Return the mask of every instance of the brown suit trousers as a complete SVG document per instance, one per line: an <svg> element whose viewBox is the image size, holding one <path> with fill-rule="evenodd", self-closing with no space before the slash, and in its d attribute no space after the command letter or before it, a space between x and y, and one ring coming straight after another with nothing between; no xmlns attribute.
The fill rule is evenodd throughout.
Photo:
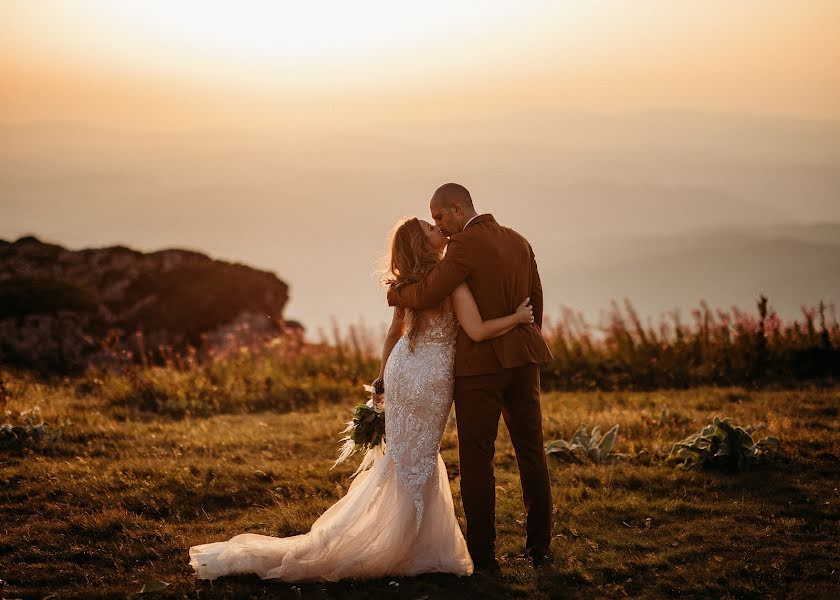
<svg viewBox="0 0 840 600"><path fill-rule="evenodd" d="M552 500L543 442L539 388L539 365L530 364L503 370L495 374L459 377L455 378L455 405L458 431L462 502L467 520L467 545L476 564L486 563L495 556L495 481L493 463L499 416L503 417L515 450L526 514L526 551L530 554L544 554L548 552L551 535Z"/></svg>

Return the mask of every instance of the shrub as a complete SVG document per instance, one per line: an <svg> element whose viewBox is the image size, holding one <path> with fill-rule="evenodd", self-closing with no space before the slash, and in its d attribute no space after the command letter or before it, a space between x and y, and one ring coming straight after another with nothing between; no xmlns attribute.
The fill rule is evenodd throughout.
<svg viewBox="0 0 840 600"><path fill-rule="evenodd" d="M753 435L756 431L767 428L766 424L753 425L745 427L733 426L730 418L722 419L715 415L713 423L705 427L700 432L674 444L666 462L677 464L686 469L712 468L732 472L748 469L752 465L766 462L774 452L779 443L777 438L769 436L758 442L754 441Z"/></svg>
<svg viewBox="0 0 840 600"><path fill-rule="evenodd" d="M774 383L795 385L803 381L832 383L840 378L840 329L833 304L820 303L817 307L802 307L803 321L784 321L771 308L766 297L761 295L757 303L758 314L754 315L733 306L730 310L713 310L704 302L691 313L692 321L684 322L676 309L665 320L644 325L629 299L625 299L623 307L614 301L602 324L594 328L579 311L564 307L558 319L546 318L542 331L552 351L553 359L541 368L541 381L545 389L631 389L686 388L696 385L738 385L759 386Z"/></svg>
<svg viewBox="0 0 840 600"><path fill-rule="evenodd" d="M85 379L76 385L77 393L97 393L111 405L178 418L189 416L267 411L287 412L317 408L325 404L334 404L356 395L359 386L373 379L377 366L374 359L355 361L338 359L333 352L325 350L321 353L295 356L283 356L275 354L254 355L249 352L227 356L212 362L187 364L184 368L151 366L129 366L121 373L90 371Z"/></svg>
<svg viewBox="0 0 840 600"><path fill-rule="evenodd" d="M581 426L573 435L570 442L561 439L550 442L546 447L546 454L566 461L581 463L587 461L598 464L610 462L625 455L609 454L616 440L619 425L617 424L601 437L599 427L595 426L592 430L591 434L587 434L585 424Z"/></svg>
<svg viewBox="0 0 840 600"><path fill-rule="evenodd" d="M10 410L6 412L7 421L0 428L0 449L18 449L28 446L52 442L59 438L62 434L65 426L69 424L69 420L57 428L51 428L41 419L40 409L36 406L31 409L14 414Z"/></svg>

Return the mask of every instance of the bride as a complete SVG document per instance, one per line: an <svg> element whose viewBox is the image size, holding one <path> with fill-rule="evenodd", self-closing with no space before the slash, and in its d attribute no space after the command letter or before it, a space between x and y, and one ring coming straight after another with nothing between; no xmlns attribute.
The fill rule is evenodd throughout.
<svg viewBox="0 0 840 600"><path fill-rule="evenodd" d="M369 469L357 474L346 494L316 519L308 533L282 538L248 533L237 535L228 540L197 545L189 549L190 563L199 579L211 579L230 574L254 573L263 579L278 579L290 582L333 581L350 577L360 579L437 572L471 575L473 563L455 515L447 473L439 449L453 400L454 344L459 324L470 337L477 341L502 335L516 326L534 321L527 297L512 315L483 322L468 286L464 283L436 309L415 312L396 307L383 350L380 377L373 383L380 393L376 400L385 404L386 448ZM448 239L432 224L413 217L398 224L391 238L389 266L384 283L399 286L418 281L441 258Z"/></svg>

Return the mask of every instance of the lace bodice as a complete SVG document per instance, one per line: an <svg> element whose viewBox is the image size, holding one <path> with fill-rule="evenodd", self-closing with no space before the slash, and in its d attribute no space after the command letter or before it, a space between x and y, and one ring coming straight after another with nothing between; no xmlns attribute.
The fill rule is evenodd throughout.
<svg viewBox="0 0 840 600"><path fill-rule="evenodd" d="M429 313L421 328L418 332L415 338L415 345L424 344L442 344L447 345L454 344L458 328L458 322L454 311L441 311L436 313Z"/></svg>
<svg viewBox="0 0 840 600"><path fill-rule="evenodd" d="M418 528L424 511L422 491L435 467L441 442L453 400L454 376L454 347L458 324L454 312L445 311L430 315L415 338L413 352L409 349L408 334L401 337L392 350L385 368L385 417L388 451L393 457L399 481L415 498Z"/></svg>

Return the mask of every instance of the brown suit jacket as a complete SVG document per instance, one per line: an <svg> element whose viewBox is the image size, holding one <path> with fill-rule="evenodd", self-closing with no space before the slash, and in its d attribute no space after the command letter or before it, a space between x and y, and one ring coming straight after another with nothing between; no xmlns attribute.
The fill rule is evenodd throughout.
<svg viewBox="0 0 840 600"><path fill-rule="evenodd" d="M451 235L445 257L419 282L388 291L388 303L392 306L402 306L418 310L436 307L465 280L473 293L483 321L508 316L528 295L533 308L535 323L516 327L502 336L480 342L473 342L461 328L456 339L455 376L481 375L495 373L503 369L552 360L552 355L541 334L543 303L541 283L532 248L525 238L510 228L500 226L490 213L475 217L461 233Z"/></svg>

